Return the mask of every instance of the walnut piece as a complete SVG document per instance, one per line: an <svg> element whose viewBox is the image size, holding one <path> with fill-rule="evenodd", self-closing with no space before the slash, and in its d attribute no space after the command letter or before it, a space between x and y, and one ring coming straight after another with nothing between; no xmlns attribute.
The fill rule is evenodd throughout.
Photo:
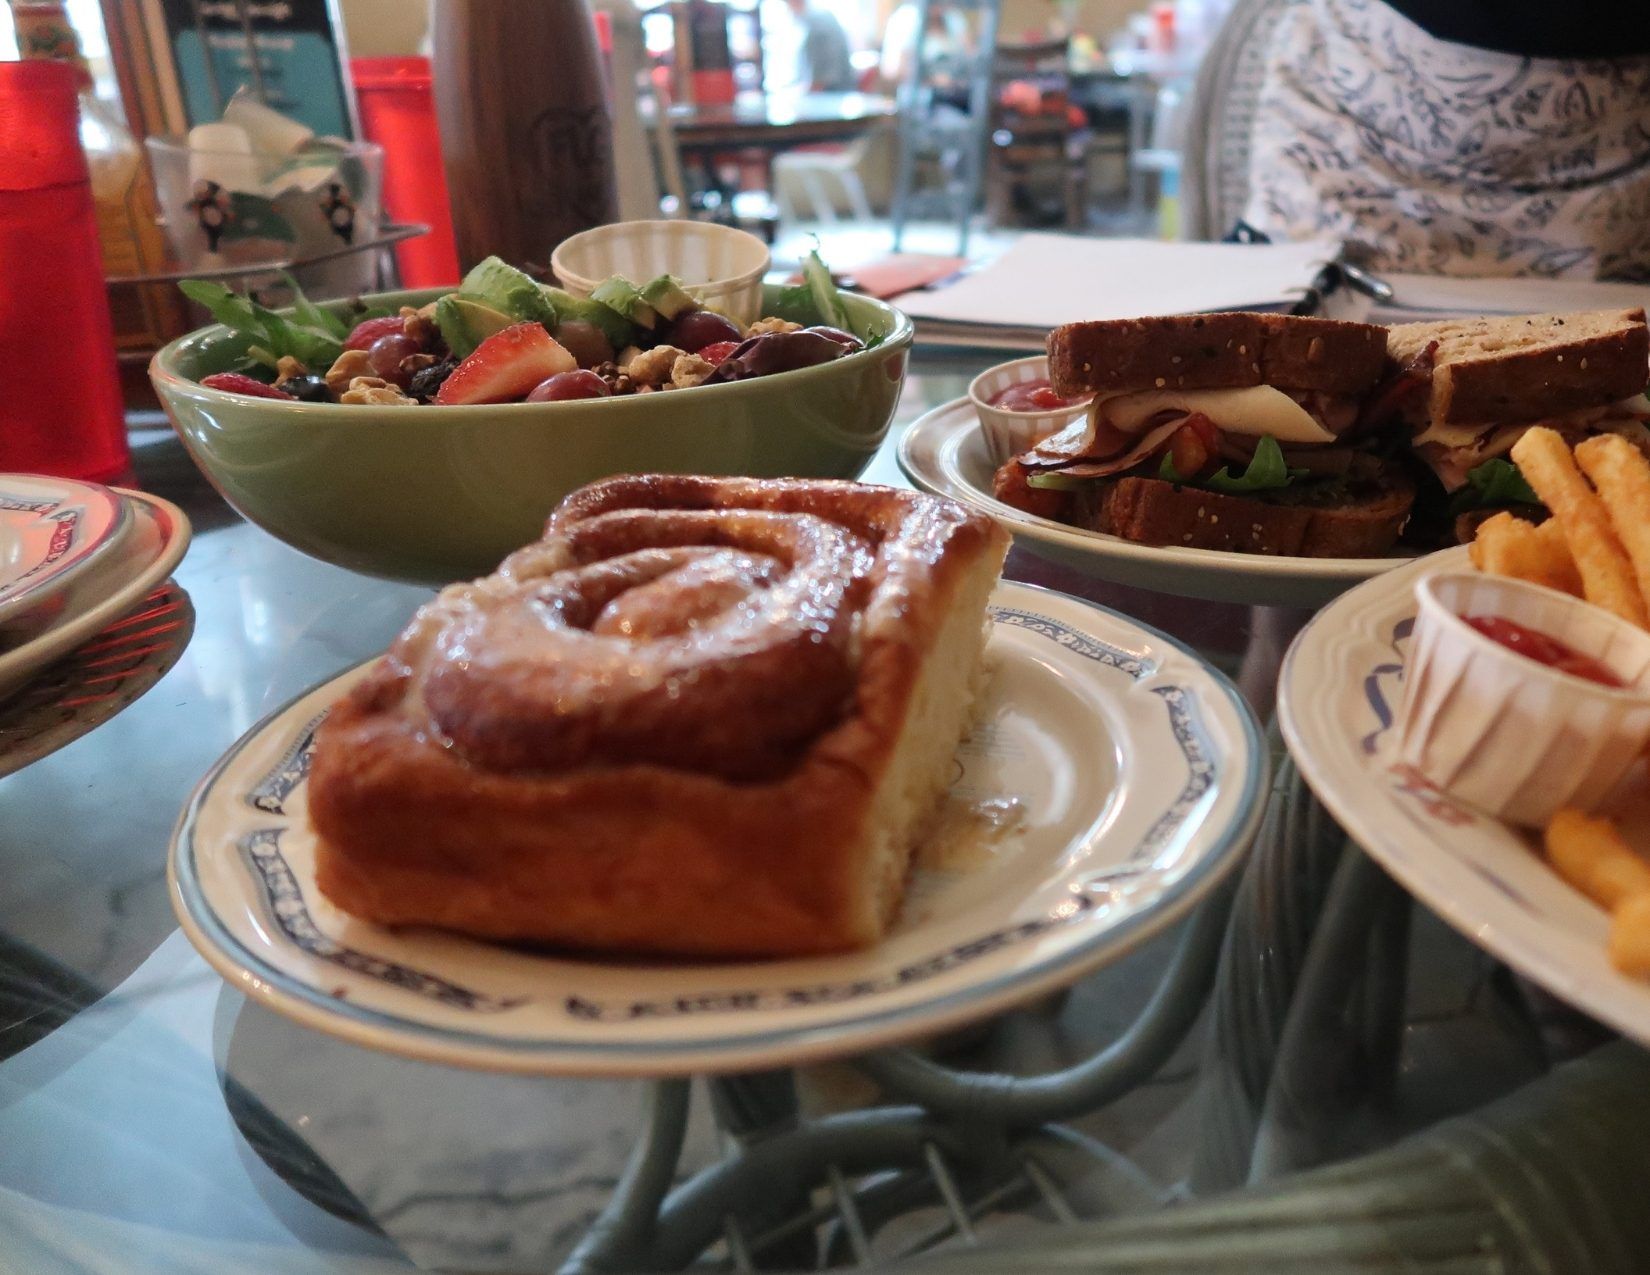
<svg viewBox="0 0 1650 1275"><path fill-rule="evenodd" d="M625 367L625 371L638 386L657 387L671 381L674 362L685 353L681 349L667 345L660 345L650 350L639 352Z"/></svg>
<svg viewBox="0 0 1650 1275"><path fill-rule="evenodd" d="M348 388L340 397L339 401L345 404L399 406L416 406L416 401L403 394L398 387L381 378L373 376L357 376L350 381Z"/></svg>
<svg viewBox="0 0 1650 1275"><path fill-rule="evenodd" d="M436 355L425 353L415 353L404 357L398 365L399 372L409 380L419 372L434 365L440 361Z"/></svg>
<svg viewBox="0 0 1650 1275"><path fill-rule="evenodd" d="M372 366L366 350L345 350L326 373L324 378L330 391L336 396L347 390L354 379L372 375Z"/></svg>
<svg viewBox="0 0 1650 1275"><path fill-rule="evenodd" d="M677 388L686 388L699 385L714 371L716 366L695 353L683 353L672 363L670 379L673 386Z"/></svg>
<svg viewBox="0 0 1650 1275"><path fill-rule="evenodd" d="M297 359L289 355L278 358L276 383L295 377L307 375L308 371L307 367Z"/></svg>
<svg viewBox="0 0 1650 1275"><path fill-rule="evenodd" d="M799 330L803 325L776 317L766 317L756 320L746 331L746 338L775 332L789 332Z"/></svg>
<svg viewBox="0 0 1650 1275"><path fill-rule="evenodd" d="M401 307L400 314L403 320L403 334L418 343L421 348L426 348L431 345L438 334L438 328L432 317L427 315L421 310L415 310L409 307Z"/></svg>

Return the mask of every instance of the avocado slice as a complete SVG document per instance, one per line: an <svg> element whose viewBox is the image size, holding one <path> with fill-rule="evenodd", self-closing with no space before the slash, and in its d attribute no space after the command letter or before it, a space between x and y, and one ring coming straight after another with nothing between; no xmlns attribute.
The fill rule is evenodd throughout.
<svg viewBox="0 0 1650 1275"><path fill-rule="evenodd" d="M459 291L474 297L520 321L535 321L550 325L555 321L555 313L534 279L493 255L477 264L461 282Z"/></svg>
<svg viewBox="0 0 1650 1275"><path fill-rule="evenodd" d="M688 293L679 280L667 274L653 279L640 290L641 300L651 307L666 321L672 321L684 314L701 308L700 303Z"/></svg>
<svg viewBox="0 0 1650 1275"><path fill-rule="evenodd" d="M541 290L555 310L557 323L573 320L588 322L602 331L616 351L636 343L639 330L636 325L613 309L593 299L578 297L561 289L544 285Z"/></svg>
<svg viewBox="0 0 1650 1275"><path fill-rule="evenodd" d="M591 298L607 306L632 322L651 331L657 322L657 312L644 300L636 286L622 276L614 275L598 285L592 292Z"/></svg>
<svg viewBox="0 0 1650 1275"><path fill-rule="evenodd" d="M459 359L465 358L490 335L521 320L478 298L457 293L443 295L435 304L434 319L453 356Z"/></svg>

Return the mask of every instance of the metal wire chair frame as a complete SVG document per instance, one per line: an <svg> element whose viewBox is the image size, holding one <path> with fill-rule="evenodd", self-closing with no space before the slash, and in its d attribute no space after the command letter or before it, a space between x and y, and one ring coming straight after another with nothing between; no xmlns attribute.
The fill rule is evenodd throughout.
<svg viewBox="0 0 1650 1275"><path fill-rule="evenodd" d="M1403 1017L1410 898L1341 834L1288 763L1280 766L1256 855L1185 923L1172 956L1145 1009L1119 1038L1089 1059L1049 1075L1017 1076L959 1071L912 1050L883 1051L853 1061L895 1104L808 1120L799 1117L794 1078L785 1071L710 1081L712 1107L734 1146L727 1158L671 1186L688 1112L689 1081L668 1081L651 1089L645 1130L607 1208L562 1269L578 1275L697 1266L744 1271L895 1263L949 1242L964 1251L979 1244L978 1219L1009 1211L1067 1227L1113 1216L1125 1228L1178 1201L1280 1179L1335 1158L1333 1131L1347 1111L1339 1064L1358 1067L1356 1092L1367 1102L1392 1081ZM1156 1074L1212 1005L1199 1123L1202 1139L1185 1183L1160 1184L1115 1149L1058 1123L1111 1104ZM1335 1065L1325 1066L1325 1039L1344 1052ZM937 1215L923 1226L912 1220L926 1211Z"/></svg>

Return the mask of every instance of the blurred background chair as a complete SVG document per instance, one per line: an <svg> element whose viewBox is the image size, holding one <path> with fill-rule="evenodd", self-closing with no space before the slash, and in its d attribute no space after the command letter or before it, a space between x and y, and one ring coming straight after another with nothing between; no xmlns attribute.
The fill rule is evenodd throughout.
<svg viewBox="0 0 1650 1275"><path fill-rule="evenodd" d="M992 62L991 130L985 178L987 222L996 226L1029 220L1036 224L1059 224L1075 229L1085 225L1088 196L1088 164L1092 134L1083 110L1072 100L1069 38L996 46ZM1040 202L1040 187L1051 176L1059 197L1052 212Z"/></svg>
<svg viewBox="0 0 1650 1275"><path fill-rule="evenodd" d="M991 102L991 70L999 17L997 0L907 0L915 40L898 91L898 159L892 210L894 251L900 251L906 224L920 203L937 204L958 227L958 256L966 256L972 217L979 200ZM918 191L919 175L937 179L929 191ZM958 32L966 30L966 45L959 46Z"/></svg>
<svg viewBox="0 0 1650 1275"><path fill-rule="evenodd" d="M870 222L874 216L859 170L871 148L873 134L868 134L846 145L800 148L777 155L772 164L773 189L782 223L798 221L798 211L791 190L800 189L808 205L807 214L810 219L830 225L838 222L837 195L839 191L852 217L861 222Z"/></svg>
<svg viewBox="0 0 1650 1275"><path fill-rule="evenodd" d="M1273 31L1286 11L1306 0L1237 0L1215 35L1201 63L1185 116L1180 187L1181 237L1196 240L1217 240L1229 234L1242 217L1249 195L1250 142L1263 73Z"/></svg>

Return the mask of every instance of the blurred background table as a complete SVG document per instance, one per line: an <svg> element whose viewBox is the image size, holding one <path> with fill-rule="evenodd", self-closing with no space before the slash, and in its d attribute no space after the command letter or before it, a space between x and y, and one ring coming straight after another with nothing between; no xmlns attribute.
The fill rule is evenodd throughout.
<svg viewBox="0 0 1650 1275"><path fill-rule="evenodd" d="M757 150L775 152L805 145L852 140L894 114L895 106L893 99L870 93L743 93L733 103L709 104L677 103L667 109L677 145L685 152L717 152L733 150ZM653 121L656 112L650 102L644 109L644 120Z"/></svg>

